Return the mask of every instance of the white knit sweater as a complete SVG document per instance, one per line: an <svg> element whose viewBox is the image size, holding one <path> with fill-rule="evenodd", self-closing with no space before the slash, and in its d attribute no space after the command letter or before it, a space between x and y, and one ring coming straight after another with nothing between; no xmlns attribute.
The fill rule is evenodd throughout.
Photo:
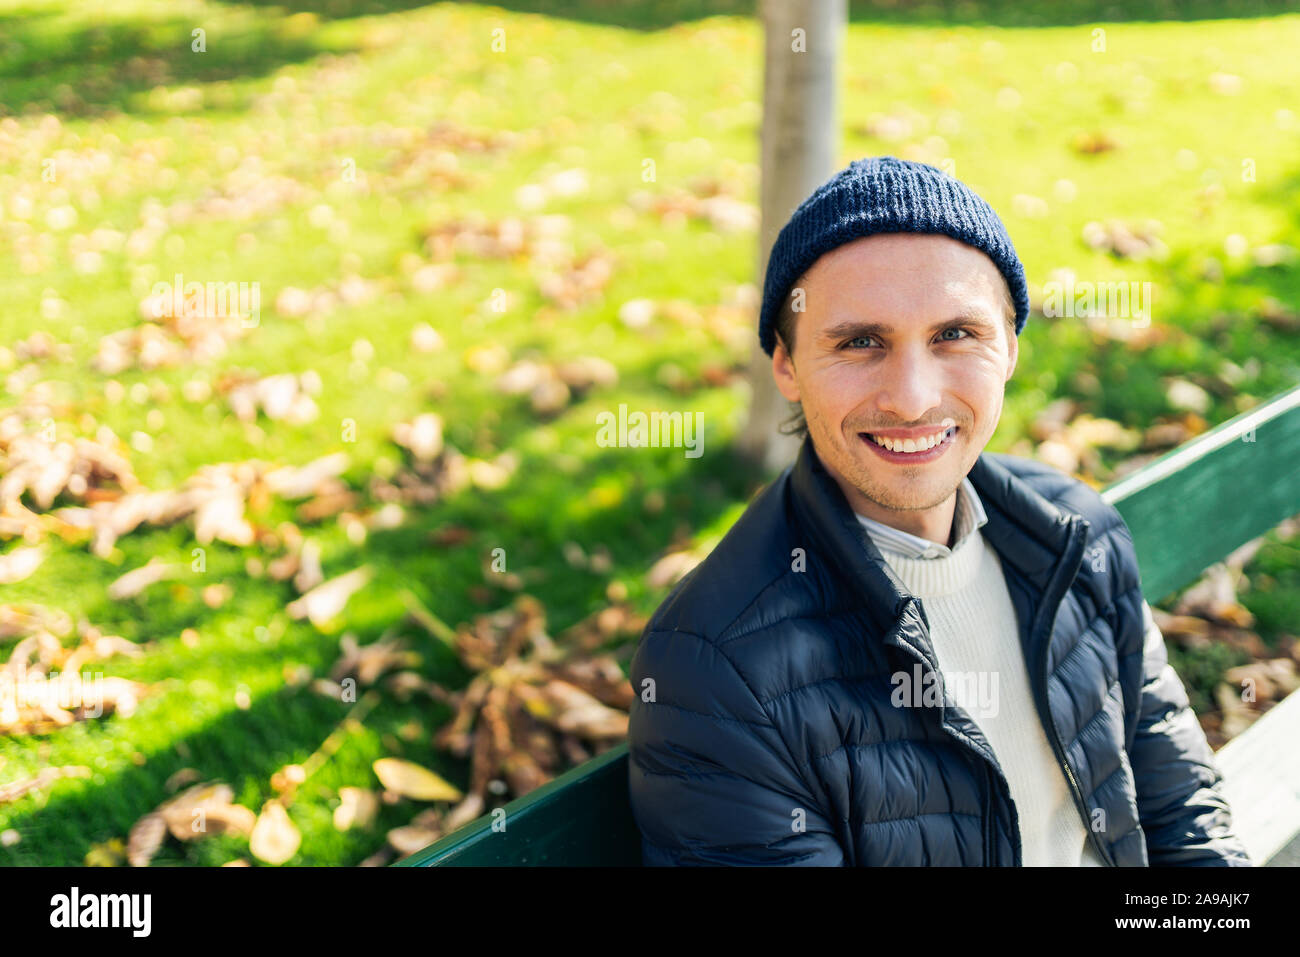
<svg viewBox="0 0 1300 957"><path fill-rule="evenodd" d="M998 554L978 528L987 520L968 479L960 488L954 518L955 536L950 548L889 528L863 516L858 517L885 559L911 593L921 599L947 694L968 712L987 738L1007 780L1018 813L1024 866L1101 866L1082 819L1035 708L1020 640L1015 609L1008 592Z"/></svg>

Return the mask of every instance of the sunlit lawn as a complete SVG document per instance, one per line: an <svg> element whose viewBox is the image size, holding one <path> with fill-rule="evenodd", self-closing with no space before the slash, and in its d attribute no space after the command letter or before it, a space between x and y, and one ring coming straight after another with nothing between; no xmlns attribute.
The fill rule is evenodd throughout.
<svg viewBox="0 0 1300 957"><path fill-rule="evenodd" d="M403 460L390 428L430 410L443 417L447 444L479 460L514 451L520 462L503 489L469 488L358 540L334 519L301 526L322 544L326 578L368 563L376 575L328 630L288 617L293 585L249 574L247 559L275 557L256 546L207 545L205 571L116 602L107 584L153 558L190 564L192 527L143 528L122 537L107 561L57 538L35 575L3 589L4 603L41 602L147 646L147 655L95 663L104 672L158 685L133 714L0 741L0 783L22 779L49 765L89 765L92 777L62 779L0 808L0 827L22 838L0 847L0 863L75 864L167 798L164 781L182 767L233 785L236 801L260 809L278 767L305 760L341 721L348 707L285 679L298 665L327 675L345 630L367 642L396 627L422 655L421 673L457 688L470 677L447 647L404 618L404 589L452 626L510 602L516 593L484 568L495 547L545 606L553 635L624 595L645 613L663 597L644 572L670 546L717 540L762 480L727 453L748 397L742 376L754 333L756 234L742 204L757 204L762 34L743 6L577 4L574 18L553 16L558 4L371 6L376 15L317 15L288 6L130 1L109 5L0 2L0 221L4 409L40 394L61 440L111 428L145 487L174 488L204 464L259 459L298 464L344 450L350 486L360 492ZM1168 378L1202 387L1209 427L1300 381L1300 337L1258 317L1264 299L1300 304L1300 262L1260 265L1257 247L1300 242L1300 84L1290 61L1300 45L1300 17L1128 24L1051 5L1038 27L946 27L857 11L843 50L840 160L885 152L950 166L1002 212L1034 287L1062 268L1090 281L1151 280L1160 342L1141 350L1094 335L1080 320L1030 318L993 449L1033 455L1029 427L1048 401L1068 395L1086 412L1138 429L1188 414L1171 403ZM339 786L376 787L371 761L392 754L422 763L464 786L468 767L430 744L449 709L387 696L299 793L289 812L304 838L294 864L357 864L420 807L385 804L376 827L339 833L330 821ZM215 360L104 375L90 367L103 336L141 322L141 300L175 276L260 285L260 322ZM455 280L422 292L428 229L476 214L485 218L567 216L556 273L593 252L611 258L610 281L576 306L546 297L545 263L458 254ZM618 368L618 385L594 389L548 419L495 387L498 365L527 357L603 356ZM307 424L238 421L221 394L185 391L229 371L318 373L317 416ZM690 459L679 449L603 449L594 442L596 415L626 402L633 409L678 409L702 416L706 454ZM1294 544L1272 543L1247 567L1254 589L1242 596L1268 643L1300 621L1300 558ZM1165 259L1121 259L1083 243L1086 222L1159 220ZM372 283L356 304L290 317L276 307L283 289L335 289L348 276ZM212 865L250 856L242 838L165 843L155 862ZM1246 659L1221 649L1191 659L1171 649L1201 711L1225 667ZM567 542L611 556L607 572L573 567L562 555ZM717 222L691 212L688 197L719 193L736 201ZM18 344L41 331L68 353L29 360ZM296 519L292 502L250 516L261 528ZM442 348L413 349L412 329L426 322L439 332ZM619 308L640 298L662 306L644 326ZM201 591L222 582L233 594L213 609ZM454 545L432 537L452 525L473 533ZM1102 450L1108 470L1133 452ZM686 209L663 213L642 198Z"/></svg>

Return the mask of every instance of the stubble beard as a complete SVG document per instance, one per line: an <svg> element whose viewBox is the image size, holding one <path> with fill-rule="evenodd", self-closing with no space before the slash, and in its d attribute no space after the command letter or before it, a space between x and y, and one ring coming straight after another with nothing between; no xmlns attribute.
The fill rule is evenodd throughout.
<svg viewBox="0 0 1300 957"><path fill-rule="evenodd" d="M910 483L901 497L895 493L896 486L885 485L877 481L863 462L863 457L875 454L863 446L856 430L850 437L835 429L827 428L825 422L815 410L807 410L806 416L815 449L825 465L827 459L835 471L863 497L881 507L896 511L911 511L931 509L948 500L956 490L957 485L932 493L927 493L920 482ZM897 467L901 477L914 468L918 473L923 467ZM927 475L923 484L927 486L937 479ZM957 453L955 448L949 450L948 455Z"/></svg>

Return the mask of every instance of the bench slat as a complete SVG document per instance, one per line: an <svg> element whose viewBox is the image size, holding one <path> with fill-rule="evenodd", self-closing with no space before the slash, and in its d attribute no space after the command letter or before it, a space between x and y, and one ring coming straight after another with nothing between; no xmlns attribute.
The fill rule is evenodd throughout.
<svg viewBox="0 0 1300 957"><path fill-rule="evenodd" d="M1300 387L1296 387L1184 444L1102 491L1102 497L1119 510L1132 534L1141 570L1144 595L1152 604L1196 580L1208 568L1246 542L1260 536L1300 510Z"/></svg>
<svg viewBox="0 0 1300 957"><path fill-rule="evenodd" d="M1294 692L1272 707L1240 734L1229 740L1215 755L1215 762L1224 777L1224 792L1233 813L1234 828L1254 862L1267 862L1300 831L1300 751L1294 744L1300 737L1300 692Z"/></svg>

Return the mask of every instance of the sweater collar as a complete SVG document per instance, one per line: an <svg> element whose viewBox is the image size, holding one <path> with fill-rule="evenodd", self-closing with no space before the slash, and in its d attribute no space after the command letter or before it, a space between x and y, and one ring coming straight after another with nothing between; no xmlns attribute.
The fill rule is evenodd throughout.
<svg viewBox="0 0 1300 957"><path fill-rule="evenodd" d="M904 619L916 615L914 598L892 570L813 449L811 436L806 437L790 473L792 506L813 547L823 554L831 566L850 576L877 628L883 633L906 626ZM982 530L1003 562L1041 594L1069 547L1074 524L1088 521L1048 500L989 453L983 451L968 474L988 518Z"/></svg>
<svg viewBox="0 0 1300 957"><path fill-rule="evenodd" d="M869 532L874 543L884 552L910 559L920 559L929 560L952 557L964 541L987 522L987 515L969 477L962 480L957 490L952 523L953 527L952 546L943 545L893 527L855 512L858 520Z"/></svg>

